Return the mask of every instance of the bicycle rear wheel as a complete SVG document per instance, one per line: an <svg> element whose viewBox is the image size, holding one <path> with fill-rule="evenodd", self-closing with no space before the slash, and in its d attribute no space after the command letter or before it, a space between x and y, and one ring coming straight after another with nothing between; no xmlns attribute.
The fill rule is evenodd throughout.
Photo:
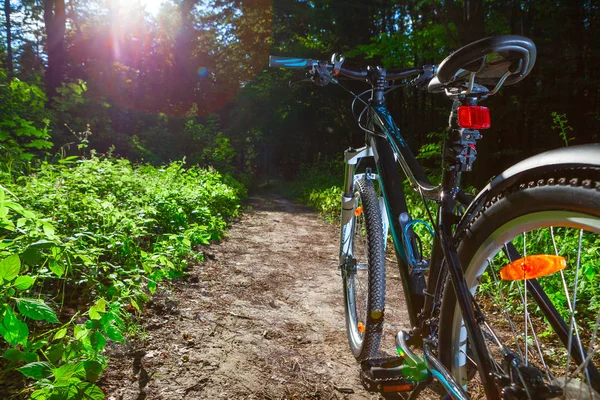
<svg viewBox="0 0 600 400"><path fill-rule="evenodd" d="M457 232L460 242L458 249L467 282L486 320L481 325L494 372L499 375L510 377L510 382L529 387L524 393L527 398L538 398L543 388L537 384L543 381L546 388L552 385L562 388L563 398L600 400L600 276L600 172L592 167L587 170L571 170L555 171L555 176L519 184L493 198L462 232ZM461 383L477 396L478 379L464 324L452 285L448 283L442 301L439 336L439 357ZM543 273L543 269L550 266L540 255L563 257L567 264L564 270ZM536 278L509 280L510 263L533 276L536 270L541 275Z"/></svg>
<svg viewBox="0 0 600 400"><path fill-rule="evenodd" d="M357 203L352 229L351 242L352 256L342 268L342 273L344 292L347 335L353 355L360 361L376 356L379 347L383 325L385 297L385 251L382 218L379 206L379 200L371 181L363 179L355 183Z"/></svg>

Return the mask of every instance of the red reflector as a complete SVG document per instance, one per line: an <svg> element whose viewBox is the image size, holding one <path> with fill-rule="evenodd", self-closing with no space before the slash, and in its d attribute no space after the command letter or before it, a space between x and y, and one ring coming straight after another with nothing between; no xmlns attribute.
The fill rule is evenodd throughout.
<svg viewBox="0 0 600 400"><path fill-rule="evenodd" d="M459 106L458 111L458 123L461 128L476 129L487 129L491 127L490 115L488 107L476 106Z"/></svg>

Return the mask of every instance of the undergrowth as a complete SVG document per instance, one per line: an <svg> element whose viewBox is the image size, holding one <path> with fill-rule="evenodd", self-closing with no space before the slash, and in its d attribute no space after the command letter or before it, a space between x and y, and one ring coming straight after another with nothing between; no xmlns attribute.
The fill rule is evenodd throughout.
<svg viewBox="0 0 600 400"><path fill-rule="evenodd" d="M145 302L163 280L181 276L189 264L203 258L196 247L222 238L228 221L237 215L247 190L238 182L211 169L185 168L183 162L174 162L160 169L149 166L134 166L126 160L93 156L88 159L66 158L55 164L43 163L28 175L6 173L0 177L0 334L0 383L17 371L27 380L22 383L20 397L30 395L32 399L104 399L104 394L95 383L108 363L104 351L109 344L122 342L133 329Z"/></svg>

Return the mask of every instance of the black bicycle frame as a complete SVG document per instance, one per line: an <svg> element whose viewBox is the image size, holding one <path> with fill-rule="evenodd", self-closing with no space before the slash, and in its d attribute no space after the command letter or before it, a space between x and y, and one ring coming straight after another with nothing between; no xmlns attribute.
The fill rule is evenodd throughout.
<svg viewBox="0 0 600 400"><path fill-rule="evenodd" d="M375 148L376 163L382 190L385 201L400 274L402 279L411 325L416 328L432 315L435 300L428 293L434 293L446 271L450 276L470 339L470 346L485 388L487 398L501 398L492 373L491 363L479 324L481 320L476 313L457 252L452 240L452 226L458 221L453 211L459 190L460 173L450 168L444 168L441 186L433 186L410 151L386 107L383 98L374 94L369 104L369 129L383 133L385 137L373 136L372 144ZM440 205L435 228L436 232L426 292L416 294L410 287L411 279L421 279L410 274L399 218L401 214L408 211L404 195L403 184L398 164L413 187L421 193L423 197L436 201ZM449 372L443 369L441 377L436 375L440 379ZM433 365L441 367L441 362ZM424 314L419 316L422 309Z"/></svg>

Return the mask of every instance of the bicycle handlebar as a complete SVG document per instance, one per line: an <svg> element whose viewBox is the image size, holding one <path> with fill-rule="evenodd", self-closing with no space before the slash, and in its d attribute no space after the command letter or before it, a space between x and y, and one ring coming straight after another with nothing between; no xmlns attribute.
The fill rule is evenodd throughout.
<svg viewBox="0 0 600 400"><path fill-rule="evenodd" d="M292 57L269 56L269 67L276 67L290 69L298 69L315 70L315 68L326 69L335 76L339 74L345 77L356 80L367 80L370 76L371 66L367 69L363 68L359 69L348 68L339 66L339 69L335 70L335 65L326 61L317 61L317 60ZM415 75L422 74L430 69L428 65L423 67L387 70L384 79L389 81L393 80L406 78Z"/></svg>

